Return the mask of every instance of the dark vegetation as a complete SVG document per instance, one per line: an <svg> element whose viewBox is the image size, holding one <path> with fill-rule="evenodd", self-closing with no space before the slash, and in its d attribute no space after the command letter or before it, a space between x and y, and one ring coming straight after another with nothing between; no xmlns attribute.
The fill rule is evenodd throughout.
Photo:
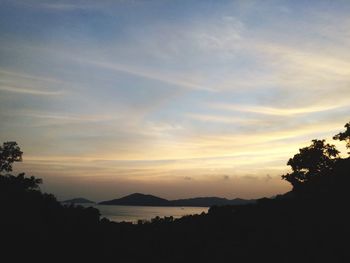
<svg viewBox="0 0 350 263"><path fill-rule="evenodd" d="M204 207L208 207L216 205L239 205L253 203L256 201L254 200L247 200L238 198L230 200L225 198L213 197L201 197L185 199L169 200L155 196L151 195L147 195L139 193L135 193L118 199L100 202L99 204L106 205L117 205L140 206L187 206Z"/></svg>
<svg viewBox="0 0 350 263"><path fill-rule="evenodd" d="M293 191L272 199L259 199L256 204L233 206L212 206L207 214L188 216L175 220L171 217L153 219L152 222L141 222L135 225L127 223L115 223L101 218L98 209L69 205L61 205L52 194L41 193L39 186L41 180L34 177L27 177L23 174L11 175L12 164L22 160L22 153L15 142L6 142L0 149L0 194L1 258L11 257L3 262L15 262L21 257L49 262L61 260L82 262L88 260L115 262L350 262L350 218L349 207L350 157L341 158L333 145L328 144L323 140L313 140L311 145L300 150L288 163L292 168L292 172L281 177L293 185ZM337 134L334 139L345 141L350 149L350 122L345 127L347 131Z"/></svg>
<svg viewBox="0 0 350 263"><path fill-rule="evenodd" d="M63 201L62 203L71 204L92 204L96 202L89 200L85 198L81 198L81 197L79 198L75 198Z"/></svg>

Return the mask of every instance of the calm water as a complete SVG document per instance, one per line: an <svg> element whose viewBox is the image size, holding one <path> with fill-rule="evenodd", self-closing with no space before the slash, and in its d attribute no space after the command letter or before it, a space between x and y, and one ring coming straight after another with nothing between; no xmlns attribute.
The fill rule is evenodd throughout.
<svg viewBox="0 0 350 263"><path fill-rule="evenodd" d="M131 222L135 223L139 220L149 220L157 216L161 217L168 216L172 216L175 218L179 218L185 215L201 214L203 212L207 213L209 208L207 207L159 207L137 206L128 206L106 205L93 205L89 204L83 206L92 206L98 209L103 217L105 217L112 221L120 222L123 221Z"/></svg>

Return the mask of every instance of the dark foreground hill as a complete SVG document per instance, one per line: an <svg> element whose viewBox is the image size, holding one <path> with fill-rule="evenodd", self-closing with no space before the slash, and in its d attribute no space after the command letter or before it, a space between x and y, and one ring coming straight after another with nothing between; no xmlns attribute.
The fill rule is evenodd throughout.
<svg viewBox="0 0 350 263"><path fill-rule="evenodd" d="M225 198L213 197L203 197L184 199L173 200L169 200L151 195L147 195L139 193L136 193L123 197L119 199L115 199L107 201L100 202L99 204L106 205L117 205L140 206L187 206L208 207L216 205L218 206L227 205L240 205L252 203L256 202L253 200L238 199L240 198L230 200Z"/></svg>
<svg viewBox="0 0 350 263"><path fill-rule="evenodd" d="M72 198L74 199L70 199L68 200L62 201L62 203L71 204L92 204L96 202L89 200L85 198Z"/></svg>

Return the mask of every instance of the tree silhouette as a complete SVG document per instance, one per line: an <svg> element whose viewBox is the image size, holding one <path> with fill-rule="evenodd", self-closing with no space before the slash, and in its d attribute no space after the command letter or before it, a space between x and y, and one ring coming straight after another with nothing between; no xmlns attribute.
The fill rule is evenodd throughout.
<svg viewBox="0 0 350 263"><path fill-rule="evenodd" d="M335 140L345 141L346 143L346 147L350 149L350 122L349 122L343 126L347 129L343 132L341 132L333 137L334 141ZM350 155L350 152L348 152L349 153Z"/></svg>
<svg viewBox="0 0 350 263"><path fill-rule="evenodd" d="M20 149L16 142L12 141L8 141L10 142L4 142L2 147L1 145L0 148L0 173L5 172L11 172L12 170L12 163L22 161L22 156L23 152Z"/></svg>
<svg viewBox="0 0 350 263"><path fill-rule="evenodd" d="M285 175L282 175L282 179L286 180L292 184L295 189L296 189L301 185L309 182L316 178L320 177L325 174L331 170L340 152L336 149L334 145L326 144L324 140L312 140L312 144L310 146L306 147L300 149L298 154L297 154L292 158L288 161L287 165L291 166L293 172Z"/></svg>
<svg viewBox="0 0 350 263"><path fill-rule="evenodd" d="M35 190L39 189L39 184L42 184L42 179L35 178L34 176L29 177L25 177L25 173L21 173L16 176L9 174L3 174L5 175L0 174L0 189L8 191L12 190L20 191ZM0 146L0 173L4 172L8 173L12 171L12 166L14 162L18 162L22 161L22 157L23 153L20 148L16 142L12 141L13 142L4 142L2 146Z"/></svg>

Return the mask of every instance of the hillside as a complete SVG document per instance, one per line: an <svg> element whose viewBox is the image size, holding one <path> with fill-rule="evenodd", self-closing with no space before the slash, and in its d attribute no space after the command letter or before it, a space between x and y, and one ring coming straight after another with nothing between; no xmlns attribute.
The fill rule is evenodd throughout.
<svg viewBox="0 0 350 263"><path fill-rule="evenodd" d="M201 197L185 199L169 200L151 195L138 193L136 193L117 199L100 202L99 204L108 205L118 205L141 206L187 206L208 207L216 205L216 206L229 205L241 205L255 202L255 200L247 200L238 198L230 200L225 198L215 197Z"/></svg>
<svg viewBox="0 0 350 263"><path fill-rule="evenodd" d="M99 204L106 205L121 205L140 206L169 206L171 205L169 201L165 199L151 195L148 195L139 193L135 193L118 199L115 199L107 201L100 202Z"/></svg>
<svg viewBox="0 0 350 263"><path fill-rule="evenodd" d="M66 200L61 203L65 203L78 204L91 204L96 202L89 200L85 198L74 198L72 199Z"/></svg>

